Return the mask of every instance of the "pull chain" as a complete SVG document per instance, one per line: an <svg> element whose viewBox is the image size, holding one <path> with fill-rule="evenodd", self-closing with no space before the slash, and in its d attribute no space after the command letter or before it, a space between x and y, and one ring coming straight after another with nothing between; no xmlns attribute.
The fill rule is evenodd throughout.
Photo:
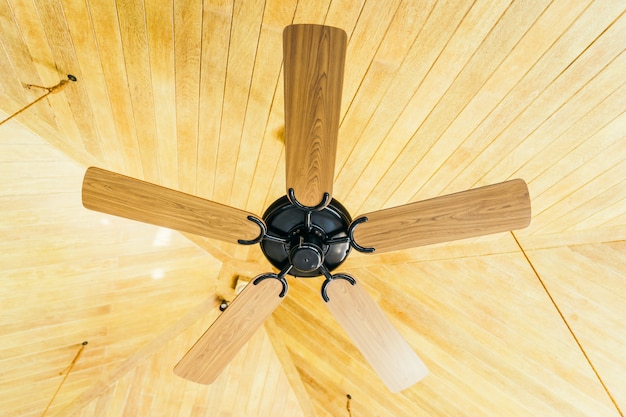
<svg viewBox="0 0 626 417"><path fill-rule="evenodd" d="M58 393L68 377L74 366L78 360L82 353L88 343L87 341L84 341L78 351L74 358L65 372L65 375L62 380L42 414L41 417L44 417L48 411L51 405L55 399Z"/></svg>

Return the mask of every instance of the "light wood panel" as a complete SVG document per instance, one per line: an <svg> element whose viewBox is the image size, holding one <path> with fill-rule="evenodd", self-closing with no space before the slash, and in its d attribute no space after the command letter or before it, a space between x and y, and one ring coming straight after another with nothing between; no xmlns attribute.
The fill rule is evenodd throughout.
<svg viewBox="0 0 626 417"><path fill-rule="evenodd" d="M486 235L527 227L531 218L531 207L526 183L521 178L510 181L416 202L360 215L366 221L354 228L354 238L359 245L380 252L385 252Z"/></svg>
<svg viewBox="0 0 626 417"><path fill-rule="evenodd" d="M174 368L176 374L191 381L206 384L212 384L243 346L262 325L284 298L280 296L284 288L282 282L276 279L266 279L256 283L250 282L213 324L191 348Z"/></svg>
<svg viewBox="0 0 626 417"><path fill-rule="evenodd" d="M609 359L615 354L626 351L625 326L621 318L625 311L626 293L617 289L624 286L624 276L623 267L625 260L624 243L599 243L593 244L533 251L529 255L533 262L537 264L538 271L545 281L562 313L564 314L591 361L618 404L622 407L626 404L626 394L621 386L621 376L625 371L624 362ZM546 261L556 257L561 261L558 272L553 270L546 274ZM594 325L603 322L602 326Z"/></svg>
<svg viewBox="0 0 626 417"><path fill-rule="evenodd" d="M397 393L415 384L421 380L428 374L428 370L406 341L389 320L369 294L358 282L351 283L343 279L338 279L331 282L327 288L328 301L326 305L356 346L391 392Z"/></svg>
<svg viewBox="0 0 626 417"><path fill-rule="evenodd" d="M215 383L209 386L196 384L173 375L170 369L164 366L185 352L185 345L199 336L215 317L217 310L214 304L211 313L206 314L179 334L156 346L154 351L140 357L113 381L104 380L95 385L92 394L78 400L85 403L78 408L73 405L62 410L60 415L81 417L86 416L96 417L138 415L163 416L226 416L238 415L253 416L305 416L288 384L286 375L280 367L280 363L265 332L261 330L254 335ZM285 398L282 402L276 403L264 399L279 397ZM255 375L255 378L242 378L243 374ZM237 399L233 402L225 401L225 398Z"/></svg>
<svg viewBox="0 0 626 417"><path fill-rule="evenodd" d="M81 193L83 205L88 209L180 231L235 243L239 240L253 240L261 234L259 226L247 219L253 215L245 211L163 187L96 167L89 167L85 173Z"/></svg>
<svg viewBox="0 0 626 417"><path fill-rule="evenodd" d="M305 206L314 207L323 202L325 194L332 196L342 91L347 40L347 35L342 29L320 25L300 24L287 26L283 34L285 113L285 133L286 188L294 190L295 199Z"/></svg>
<svg viewBox="0 0 626 417"><path fill-rule="evenodd" d="M626 409L620 383L624 367L621 295L625 278L626 200L624 128L626 106L624 37L626 21L623 2L609 0L541 1L314 1L150 1L129 3L73 0L0 0L0 110L10 114L40 95L22 84L53 85L72 72L79 80L20 115L16 121L0 126L0 216L2 265L0 361L7 378L0 387L0 408L9 415L38 415L80 342L91 341L58 400L63 407L91 387L102 392L73 410L83 415L158 415L207 415L210 404L220 404L219 414L255 415L254 410L272 410L273 415L297 415L303 391L310 399L304 415L345 415L345 394L351 393L354 416L441 415L580 415L617 416ZM261 368L275 359L265 342L239 362L219 388L203 392L193 385L167 390L168 357L140 350L213 293L219 275L271 271L258 248L165 233L148 226L86 212L80 206L80 180L86 166L98 166L261 215L267 206L285 193L284 119L282 29L292 23L328 24L345 30L348 37L333 194L355 215L518 178L528 182L533 215L530 227L516 233L617 404L612 404L565 326L526 265L509 233L368 256L352 252L344 266L360 278L432 371L424 381L400 396L389 394L319 302L319 280L295 281L274 319L279 340L296 370L283 379L280 367ZM95 382L125 362L132 369L103 386ZM133 387L155 385L154 393L133 392ZM126 362L133 354L150 356L146 361ZM58 406L50 415L64 415ZM169 239L169 246L152 246ZM181 352L191 345L180 341Z"/></svg>

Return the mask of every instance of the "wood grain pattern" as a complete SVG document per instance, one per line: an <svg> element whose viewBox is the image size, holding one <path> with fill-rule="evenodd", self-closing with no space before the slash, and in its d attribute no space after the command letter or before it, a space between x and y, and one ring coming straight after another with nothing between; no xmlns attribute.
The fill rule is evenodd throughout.
<svg viewBox="0 0 626 417"><path fill-rule="evenodd" d="M306 394L316 417L345 416L345 393L353 395L352 412L358 417L437 416L619 416L615 408L508 232L371 255L352 252L342 268L355 275L429 367L429 377L393 397L319 299L320 279L290 280L289 296L272 315L278 330L268 336L286 346L290 358L278 360L266 342L252 342L213 385L201 386L172 375L171 368L217 316L211 312L182 339L173 338L161 354L141 360L141 347L159 339L165 329L220 289L216 277L269 269L258 247L238 245L85 210L80 195L83 172L90 165L148 181L158 174L158 184L258 214L285 192L283 29L292 22L336 26L348 34L333 194L354 216L516 178L525 179L532 197L532 224L515 232L610 392L624 413L625 330L616 317L626 317L626 303L620 302L626 276L626 182L622 180L626 155L625 11L623 2L607 0L493 2L484 0L298 1L254 1L208 0L188 6L181 0L148 0L134 4L88 0L0 0L0 110L5 117L42 93L23 84L52 85L71 72L79 81L38 103L0 129L0 269L3 273L0 288L0 409L3 417L39 417L80 341L89 340L89 347L49 413L49 417L144 415L183 417L246 415L300 416L297 403ZM91 404L66 409L85 389L95 393ZM117 378L114 369L132 361L136 366ZM295 366L284 379L280 362Z"/></svg>
<svg viewBox="0 0 626 417"><path fill-rule="evenodd" d="M298 201L307 206L315 206L321 202L325 192L332 194L342 91L343 77L347 38L346 33L341 29L316 25L293 25L287 27L283 34L284 47L285 139L286 172L287 190L293 188Z"/></svg>
<svg viewBox="0 0 626 417"><path fill-rule="evenodd" d="M338 279L328 284L328 293L329 301L325 304L361 352L390 390L397 393L409 387L424 378L428 372L427 368L367 292L358 282L354 286L344 279Z"/></svg>
<svg viewBox="0 0 626 417"><path fill-rule="evenodd" d="M239 351L261 326L265 320L283 300L279 295L282 290L282 284L276 279L266 279L255 285L251 282L244 289L193 346L174 368L174 372L185 379L204 384L210 384L215 381Z"/></svg>
<svg viewBox="0 0 626 417"><path fill-rule="evenodd" d="M354 233L355 241L363 247L373 247L379 253L456 240L523 228L530 223L530 200L527 186L523 180L518 179L492 185L365 214L367 221L357 226Z"/></svg>
<svg viewBox="0 0 626 417"><path fill-rule="evenodd" d="M83 205L89 209L172 229L235 243L240 239L249 240L256 238L259 234L259 227L247 219L251 213L136 179L91 166L86 172L83 183L82 194Z"/></svg>

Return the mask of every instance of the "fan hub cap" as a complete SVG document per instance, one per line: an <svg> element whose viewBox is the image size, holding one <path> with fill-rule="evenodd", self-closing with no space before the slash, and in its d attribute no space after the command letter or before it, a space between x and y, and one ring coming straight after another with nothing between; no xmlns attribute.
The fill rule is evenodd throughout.
<svg viewBox="0 0 626 417"><path fill-rule="evenodd" d="M305 245L300 245L294 248L290 251L289 259L292 265L298 270L305 272L312 272L318 269L322 265L324 258L320 248L314 245L304 244Z"/></svg>

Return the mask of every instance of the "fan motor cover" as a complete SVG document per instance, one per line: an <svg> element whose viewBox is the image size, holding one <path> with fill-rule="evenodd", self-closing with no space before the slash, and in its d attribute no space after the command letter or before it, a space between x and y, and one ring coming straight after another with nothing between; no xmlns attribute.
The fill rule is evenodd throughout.
<svg viewBox="0 0 626 417"><path fill-rule="evenodd" d="M267 227L267 234L274 239L263 239L260 244L262 250L267 259L278 269L283 270L289 263L293 266L288 273L293 276L300 277L314 277L322 275L321 269L323 265L329 272L340 265L349 254L351 247L348 237L348 229L351 222L351 218L347 210L333 198L328 205L320 210L312 211L292 204L287 196L283 196L270 205L263 215L263 219Z"/></svg>

